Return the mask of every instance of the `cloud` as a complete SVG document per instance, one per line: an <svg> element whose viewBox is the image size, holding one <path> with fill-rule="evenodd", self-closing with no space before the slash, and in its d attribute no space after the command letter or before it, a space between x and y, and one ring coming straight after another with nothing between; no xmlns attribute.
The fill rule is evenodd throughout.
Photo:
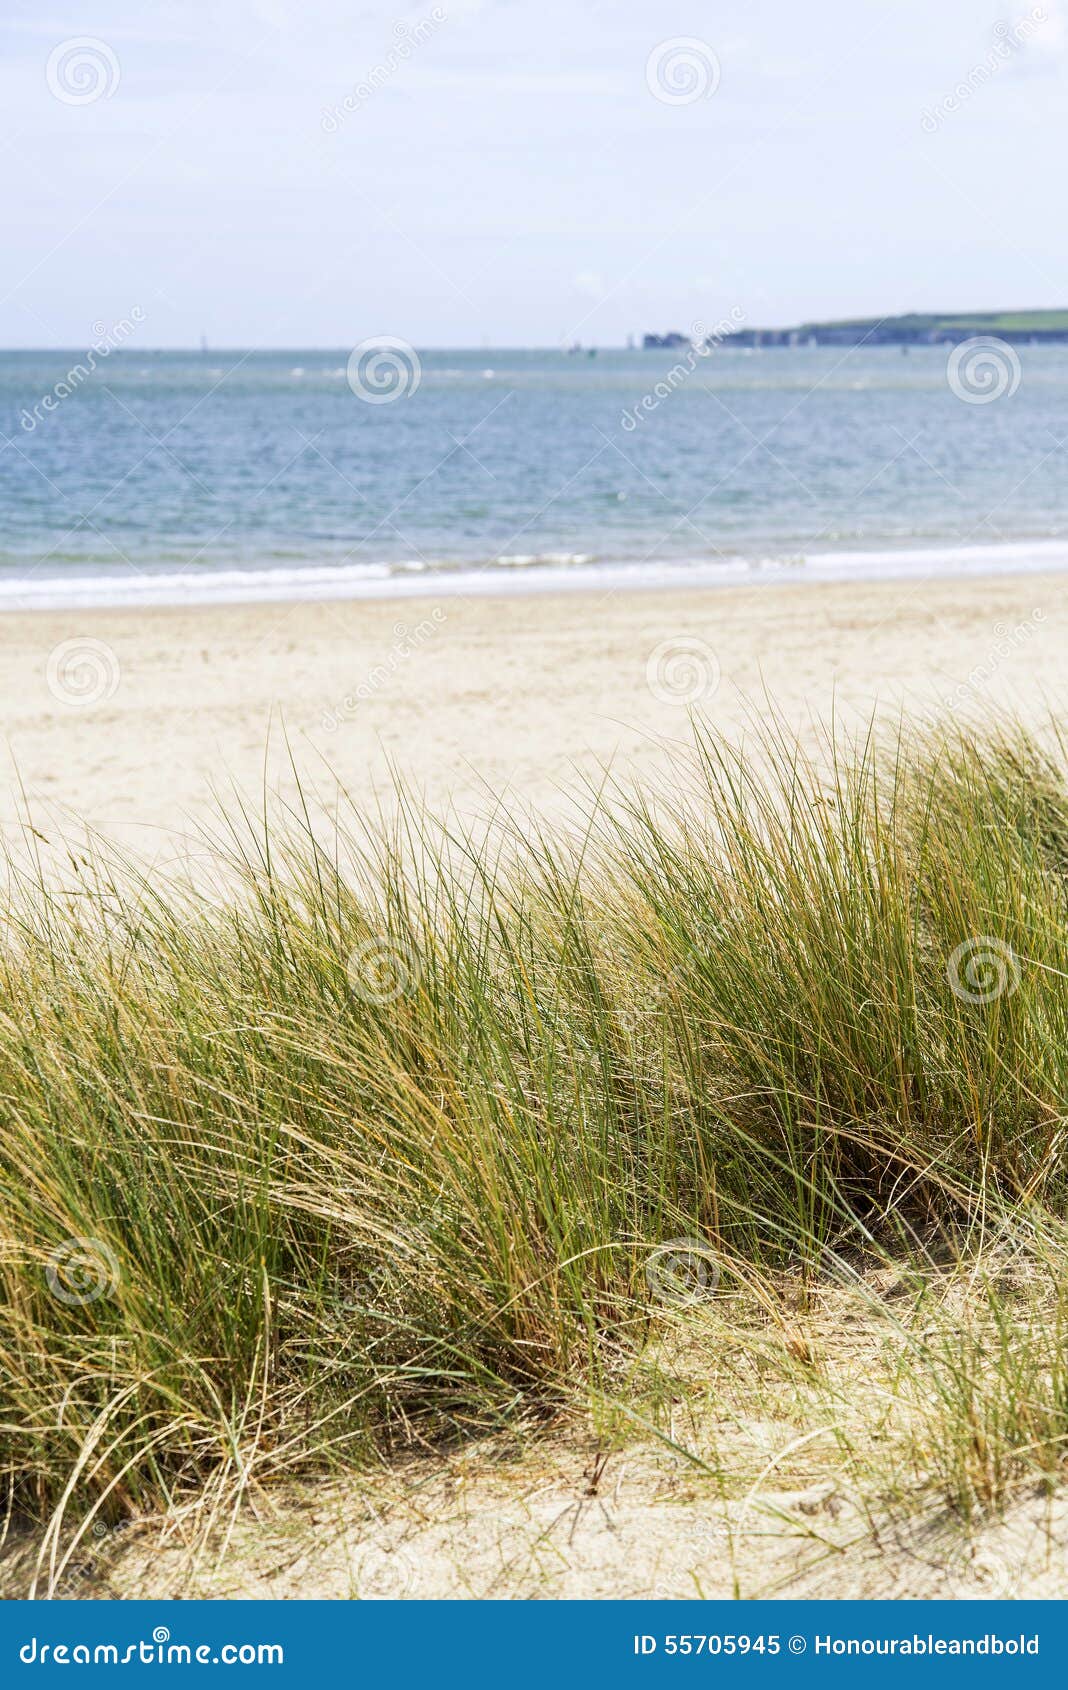
<svg viewBox="0 0 1068 1690"><path fill-rule="evenodd" d="M1068 38L1064 14L1059 0L1043 0L1026 11L1009 19L1000 20L995 27L996 37L1013 44L1013 56L1006 66L1011 77L1058 74L1064 59Z"/></svg>

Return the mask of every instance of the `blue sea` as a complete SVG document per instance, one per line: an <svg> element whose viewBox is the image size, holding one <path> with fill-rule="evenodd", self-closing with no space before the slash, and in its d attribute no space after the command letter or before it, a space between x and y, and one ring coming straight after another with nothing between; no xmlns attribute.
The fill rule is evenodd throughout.
<svg viewBox="0 0 1068 1690"><path fill-rule="evenodd" d="M124 344L86 367L84 352L0 353L0 607L533 589L566 584L767 581L1068 567L1068 347L1019 346L1018 367L991 401L962 398L947 378L947 348L713 350L706 358L678 352L421 351L400 370L400 392L377 391L373 369L350 380L349 351L148 353Z"/></svg>

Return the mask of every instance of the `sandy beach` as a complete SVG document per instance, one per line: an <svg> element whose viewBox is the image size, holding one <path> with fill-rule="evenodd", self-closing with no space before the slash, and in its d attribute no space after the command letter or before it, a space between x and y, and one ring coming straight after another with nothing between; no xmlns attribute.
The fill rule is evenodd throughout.
<svg viewBox="0 0 1068 1690"><path fill-rule="evenodd" d="M836 854L821 785L790 797L799 842L746 881L753 841L737 817L732 874L658 857L647 882L635 839L591 889L598 920L576 969L572 895L494 906L493 943L513 943L521 992L482 936L412 940L373 904L242 902L217 931L167 899L166 870L197 863L214 793L292 786L294 765L327 801L336 778L367 811L389 802L396 772L434 806L486 812L495 794L557 813L610 763L620 776L655 781L689 735L691 709L733 738L771 709L804 742L831 716L855 729L879 715L1017 716L1035 726L1060 704L1067 618L1059 575L949 581L28 614L4 622L5 827L13 844L28 801L45 872L78 884L13 954L2 1057L11 1111L6 1236L31 1240L8 1266L41 1302L34 1424L62 1424L73 1458L96 1431L67 1427L73 1376L51 1323L132 1335L108 1402L145 1383L168 1310L190 1309L180 1383L207 1454L176 1505L96 1497L23 1524L0 1563L0 1590L21 1595L548 1597L1059 1595L1064 1552L1063 1403L1046 1400L1065 1321L1061 1256L1019 1235L1012 1307L972 1296L980 1265L965 1261L966 1294L932 1252L908 1269L932 1296L903 1328L896 1253L875 1242L857 1270L848 1226L810 1285L797 1280L809 1196L795 1217L766 1097L829 1098L872 1157L885 1152L873 1122L894 1122L878 1204L917 1144L916 1177L939 1157L947 1114L955 1146L990 1145L992 1190L1011 1189L1019 1144L1043 1144L1025 1177L1058 1198L1062 1057L1062 880L1010 825L990 824L992 790L1053 829L1066 801L986 740L919 855L910 819L934 814L922 768L901 786L902 847L879 858L891 880L872 920L864 853ZM385 1329L421 1378L436 1379L441 1312L473 1308L471 1377L494 1381L464 1412L460 1441L432 1399L366 1477L367 1431L351 1410L380 1385L351 1382ZM244 1291L280 1239L287 1241L267 1293L279 1324L269 1437L246 1436L239 1483L215 1385L202 1404L199 1384L230 1343L254 1378L260 1318ZM161 870L130 926L65 844L84 822ZM595 1398L559 1314L597 1238L610 1396ZM353 1467L329 1482L298 1430L313 1392L324 1420L349 1415ZM746 1256L754 1191L796 1249L785 1264ZM1014 1007L1001 1042L963 1040L961 1003L980 1009L1004 995ZM714 1159L717 1221L686 1190L693 1145ZM256 1243L244 1192L265 1142L272 1156ZM530 1415L498 1439L499 1378ZM911 900L926 913L915 940L895 923ZM37 1462L67 1483L50 1429ZM529 1000L537 1064L518 1050ZM534 1352L551 1359L518 1393ZM629 1348L639 1306L649 1340Z"/></svg>
<svg viewBox="0 0 1068 1690"><path fill-rule="evenodd" d="M1012 578L779 586L770 588L493 597L12 614L0 629L6 765L2 819L7 830L16 822L21 784L38 815L66 813L143 852L164 854L211 804L211 782L260 789L266 760L270 782L285 780L284 724L298 764L328 788L331 770L357 798L389 795L392 764L439 806L451 797L466 810L486 805L487 788L551 809L574 778L611 759L618 771L650 774L662 764L669 742L685 732L690 707L734 733L770 694L799 728L834 707L844 722L884 711L1015 709L1033 719L1058 698L1068 617L1060 575L1029 575Z"/></svg>

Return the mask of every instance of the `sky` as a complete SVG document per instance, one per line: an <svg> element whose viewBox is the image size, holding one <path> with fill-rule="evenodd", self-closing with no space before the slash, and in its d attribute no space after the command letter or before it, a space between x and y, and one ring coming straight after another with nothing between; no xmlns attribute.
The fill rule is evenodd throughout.
<svg viewBox="0 0 1068 1690"><path fill-rule="evenodd" d="M1061 185L1068 140L1068 32L1059 0L868 0L726 0L440 0L403 10L387 0L85 0L0 0L0 169L3 239L0 273L0 346L82 348L136 311L141 346L345 347L371 336L396 336L420 347L618 345L647 331L742 322L755 326L912 310L1068 307L1068 228Z"/></svg>

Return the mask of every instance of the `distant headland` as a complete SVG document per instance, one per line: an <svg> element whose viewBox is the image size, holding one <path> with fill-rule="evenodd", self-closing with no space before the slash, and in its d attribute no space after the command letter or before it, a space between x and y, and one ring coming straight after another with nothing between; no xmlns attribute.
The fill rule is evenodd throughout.
<svg viewBox="0 0 1068 1690"><path fill-rule="evenodd" d="M898 316L806 323L797 327L772 329L744 328L713 338L718 346L734 348L809 346L910 345L954 344L978 336L993 336L1010 343L1049 342L1068 342L1068 309L1007 312L936 314L912 313ZM643 349L675 349L695 344L693 337L673 331L666 334L646 334L643 339Z"/></svg>

